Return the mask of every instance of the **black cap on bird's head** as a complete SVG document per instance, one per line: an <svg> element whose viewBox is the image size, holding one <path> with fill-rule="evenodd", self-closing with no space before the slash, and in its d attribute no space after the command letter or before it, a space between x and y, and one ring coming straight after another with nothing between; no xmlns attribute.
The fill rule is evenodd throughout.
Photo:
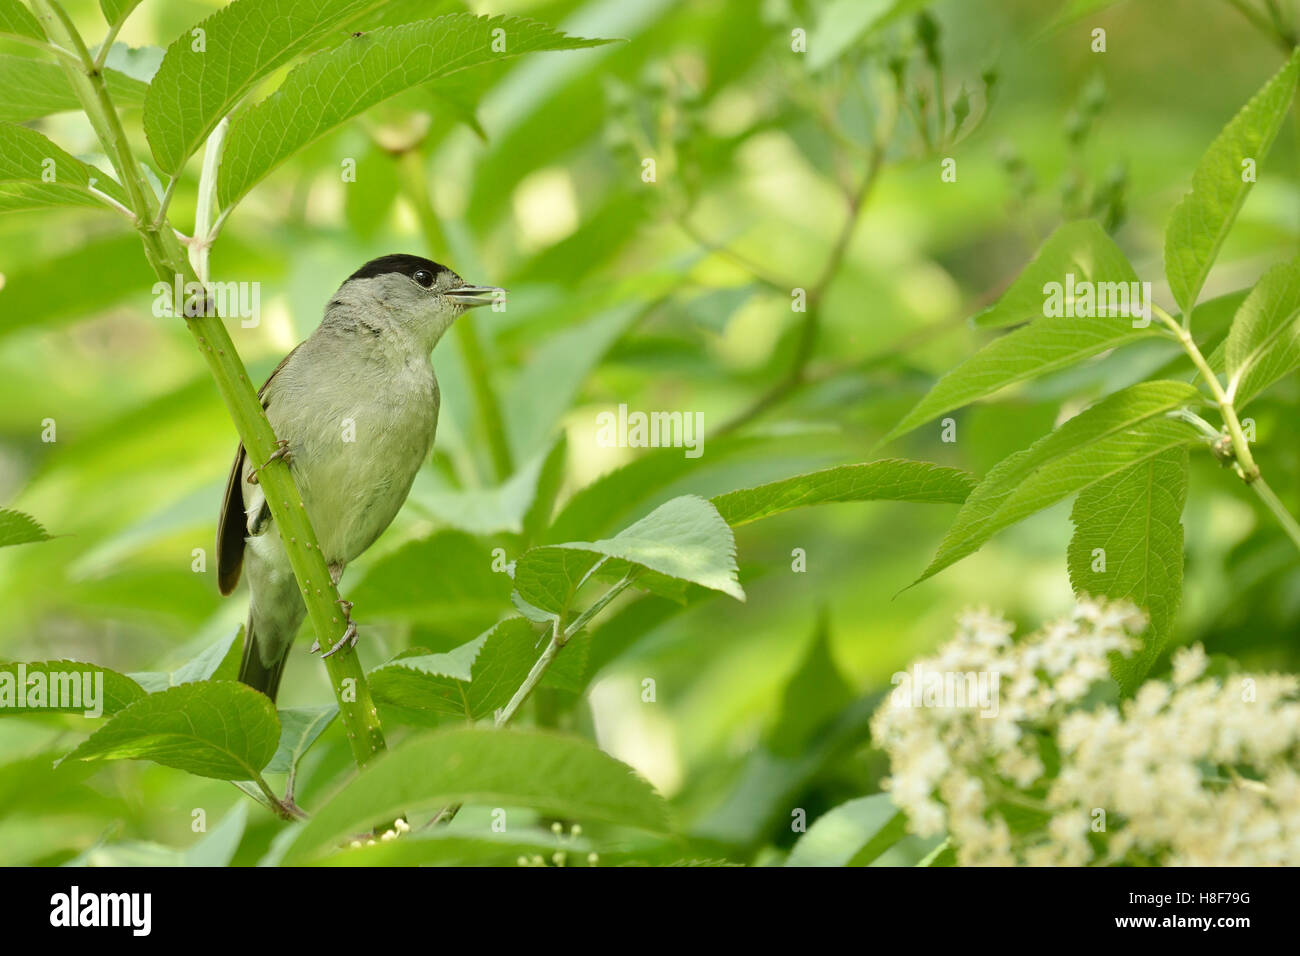
<svg viewBox="0 0 1300 956"><path fill-rule="evenodd" d="M427 272L435 277L444 272L454 274L448 267L423 257L407 254L389 254L369 261L348 277L348 281L356 279L371 278L393 273L402 274L412 278L419 272Z"/></svg>
<svg viewBox="0 0 1300 956"><path fill-rule="evenodd" d="M387 275L404 275L420 286L435 291L467 308L491 304L496 295L505 291L495 287L467 285L461 277L448 267L423 257L407 254L389 254L369 261L350 276L347 281L381 277Z"/></svg>

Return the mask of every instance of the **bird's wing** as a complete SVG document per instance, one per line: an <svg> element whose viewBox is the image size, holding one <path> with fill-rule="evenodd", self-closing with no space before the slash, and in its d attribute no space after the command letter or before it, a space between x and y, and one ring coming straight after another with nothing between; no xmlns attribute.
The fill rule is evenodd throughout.
<svg viewBox="0 0 1300 956"><path fill-rule="evenodd" d="M238 447L229 475L218 520L217 541L218 567L218 581L220 594L229 595L238 583L241 572L248 526L241 481L246 454L242 441ZM296 346L276 367L258 391L264 409L268 406L269 398L266 394L270 385L300 347Z"/></svg>

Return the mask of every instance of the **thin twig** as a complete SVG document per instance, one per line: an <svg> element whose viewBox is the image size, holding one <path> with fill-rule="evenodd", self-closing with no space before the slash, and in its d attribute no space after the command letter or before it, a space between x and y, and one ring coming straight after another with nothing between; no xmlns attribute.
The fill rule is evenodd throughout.
<svg viewBox="0 0 1300 956"><path fill-rule="evenodd" d="M718 431L719 436L734 431L761 415L793 393L805 381L807 365L811 359L820 330L821 310L826 292L839 272L864 208L884 164L885 147L882 141L873 148L867 169L856 191L850 196L845 221L837 237L821 274L807 294L804 317L792 362L786 375L745 409L723 424Z"/></svg>
<svg viewBox="0 0 1300 956"><path fill-rule="evenodd" d="M1300 525L1261 476L1251 483L1252 488L1273 514L1286 533L1291 539L1298 549L1300 549Z"/></svg>

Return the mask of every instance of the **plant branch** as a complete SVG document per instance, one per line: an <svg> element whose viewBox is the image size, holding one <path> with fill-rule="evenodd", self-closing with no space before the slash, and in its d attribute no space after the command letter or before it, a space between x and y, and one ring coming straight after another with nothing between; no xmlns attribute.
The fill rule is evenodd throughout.
<svg viewBox="0 0 1300 956"><path fill-rule="evenodd" d="M310 620L323 648L333 645L346 628L337 603L338 596L288 465L281 459L271 460L277 440L245 369L221 319L213 313L184 319L228 408L250 460L270 462L259 473L260 482L302 592ZM33 0L38 17L51 39L78 52L79 65L59 60L100 141L118 172L127 193L146 257L156 276L169 286L178 276L184 283L198 281L175 234L158 213L158 200L145 183L103 79L71 21L56 0ZM385 748L382 728L355 650L346 648L324 660L357 765L363 765Z"/></svg>
<svg viewBox="0 0 1300 956"><path fill-rule="evenodd" d="M108 30L93 61L94 70L102 70L112 46L125 21L125 17L110 25Z"/></svg>
<svg viewBox="0 0 1300 956"><path fill-rule="evenodd" d="M1164 309L1153 305L1153 311L1164 325L1173 333L1207 383L1223 418L1231 440L1238 475L1249 485L1260 477L1260 471L1254 460L1231 398L1227 395L1218 379L1201 352L1190 332Z"/></svg>
<svg viewBox="0 0 1300 956"><path fill-rule="evenodd" d="M1186 409L1178 408L1166 413L1168 417L1184 421L1196 428L1212 443L1217 442L1222 438L1222 432L1200 416Z"/></svg>
<svg viewBox="0 0 1300 956"><path fill-rule="evenodd" d="M135 219L135 213L128 207L122 204L111 196L92 186L87 186L86 189L92 196L99 200L112 209L122 214L134 225Z"/></svg>
<svg viewBox="0 0 1300 956"><path fill-rule="evenodd" d="M866 171L856 191L850 195L844 224L837 236L822 272L807 295L806 310L790 368L786 375L750 405L720 427L718 434L723 435L736 430L777 404L798 388L805 378L808 364L812 357L820 330L822 308L826 292L839 272L866 203L884 165L885 145L882 139L873 148Z"/></svg>
<svg viewBox="0 0 1300 956"><path fill-rule="evenodd" d="M565 628L565 616L562 612L552 621L552 636L547 646L509 702L495 715L494 726L501 727L511 719L542 679L550 665L569 640Z"/></svg>
<svg viewBox="0 0 1300 956"><path fill-rule="evenodd" d="M1249 448L1231 395L1226 392L1188 331L1162 308L1153 305L1153 311L1178 339L1209 387L1224 419L1235 460L1235 470L1245 483L1251 487L1276 518L1298 549L1300 549L1300 525L1264 480Z"/></svg>
<svg viewBox="0 0 1300 956"><path fill-rule="evenodd" d="M637 575L637 571L629 571L620 581L608 590L572 622L566 626L567 609L553 619L551 638L547 646L509 702L494 717L494 727L499 728L509 722L538 685L553 662L568 641L580 631L619 594L629 586ZM456 803L442 808L425 826L430 827L451 822L459 812L462 804ZM603 558L596 567L604 563Z"/></svg>
<svg viewBox="0 0 1300 956"><path fill-rule="evenodd" d="M566 625L567 609L556 617L552 626L552 636L549 644L506 706L496 715L495 726L500 727L509 721L540 682L555 658L572 637L578 633L616 597L632 583L636 576L636 571L629 571L619 582L611 587L576 618Z"/></svg>
<svg viewBox="0 0 1300 956"><path fill-rule="evenodd" d="M752 279L773 290L788 294L797 284L783 282L769 274L763 266L727 245L711 240L690 221L687 213L674 216L674 221L683 232L710 253L718 255L730 261L734 265L748 273Z"/></svg>
<svg viewBox="0 0 1300 956"><path fill-rule="evenodd" d="M1273 491L1261 475L1250 485L1261 500L1273 514L1286 533L1291 539L1298 549L1300 549L1300 525Z"/></svg>
<svg viewBox="0 0 1300 956"><path fill-rule="evenodd" d="M53 43L18 34L5 34L4 39L9 41L18 42L50 54L60 61L80 69L82 64L80 59L73 53Z"/></svg>

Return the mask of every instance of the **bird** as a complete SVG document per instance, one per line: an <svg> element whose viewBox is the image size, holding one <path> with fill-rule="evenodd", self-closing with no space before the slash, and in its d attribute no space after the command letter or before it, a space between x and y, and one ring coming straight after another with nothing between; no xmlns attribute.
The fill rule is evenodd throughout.
<svg viewBox="0 0 1300 956"><path fill-rule="evenodd" d="M276 449L266 463L251 462L241 441L229 474L217 524L218 586L224 596L232 593L243 574L249 580L250 600L239 680L274 699L306 606L257 476L275 458L287 461L335 585L349 562L364 552L394 520L434 443L441 398L431 356L435 346L459 316L477 306L504 304L505 289L468 284L448 267L418 255L390 254L371 260L347 278L329 300L319 327L282 359L258 392L277 439ZM345 635L325 656L358 639L350 603L340 600L347 620Z"/></svg>

